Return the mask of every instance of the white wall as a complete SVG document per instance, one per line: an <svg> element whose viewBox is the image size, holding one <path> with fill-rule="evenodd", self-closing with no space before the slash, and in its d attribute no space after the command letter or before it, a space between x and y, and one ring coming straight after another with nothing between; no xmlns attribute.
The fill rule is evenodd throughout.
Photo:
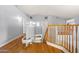
<svg viewBox="0 0 79 59"><path fill-rule="evenodd" d="M22 24L22 20L27 18L26 17L22 12L21 12L14 6L9 6L11 5L7 6L9 5L3 5L5 6L0 6L0 35L1 37L2 35L2 39L0 36L0 46L2 43L5 43L14 38L20 34L21 34L23 30L22 27L23 29Z"/></svg>
<svg viewBox="0 0 79 59"><path fill-rule="evenodd" d="M2 44L6 39L7 35L6 30L7 32L6 27L6 21L5 23L4 18L5 17L1 16L3 12L1 12L0 15L0 44ZM2 9L1 8L1 10L2 10Z"/></svg>
<svg viewBox="0 0 79 59"><path fill-rule="evenodd" d="M66 20L63 18L53 16L49 16L48 19L48 23L51 24L66 24Z"/></svg>

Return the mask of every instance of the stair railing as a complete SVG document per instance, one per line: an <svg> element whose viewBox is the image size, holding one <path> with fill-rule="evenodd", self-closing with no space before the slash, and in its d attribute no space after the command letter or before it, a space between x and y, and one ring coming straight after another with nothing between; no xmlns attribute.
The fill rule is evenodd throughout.
<svg viewBox="0 0 79 59"><path fill-rule="evenodd" d="M60 24L56 25L58 24L54 25L56 24L50 24L48 25L47 34L45 34L45 40L46 40L50 42L61 46L68 50L69 52L76 53L78 52L78 38L79 40L78 35L79 31L78 30L79 25L76 24L72 25Z"/></svg>

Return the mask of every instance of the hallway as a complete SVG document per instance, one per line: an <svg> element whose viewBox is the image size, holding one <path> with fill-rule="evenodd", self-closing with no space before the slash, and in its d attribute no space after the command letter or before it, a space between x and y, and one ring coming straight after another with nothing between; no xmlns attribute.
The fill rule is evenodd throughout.
<svg viewBox="0 0 79 59"><path fill-rule="evenodd" d="M24 52L33 53L62 53L62 51L53 47L46 45L48 44L42 43L36 43L38 44L35 43L30 45L26 48L24 48L24 46L19 47L18 50L20 50L20 52Z"/></svg>
<svg viewBox="0 0 79 59"><path fill-rule="evenodd" d="M1 48L0 47L0 52L4 52L7 53L5 52L14 53L62 53L64 52L54 47L52 47L48 45L45 43L35 43L31 44L27 47L24 46L26 45L23 45L21 41L22 39L22 37L19 38L15 40L14 40Z"/></svg>
<svg viewBox="0 0 79 59"><path fill-rule="evenodd" d="M0 52L31 52L29 53L34 52L39 53L39 52L43 53L41 52L57 53L58 51L58 53L63 51L67 53L67 52L74 53L79 53L79 16L74 15L78 12L79 8L78 6L39 6L41 5L37 6L38 5L34 6L30 6L24 5L25 6L16 5L18 6L11 5L13 6L0 6L0 35ZM65 10L67 14L64 14L63 7L64 8L69 9L67 10ZM78 9L75 9L76 13L75 13L73 9L76 7ZM59 11L57 15L57 11L55 11L55 9ZM73 7L72 10L71 9L69 10L70 9L68 8ZM18 36L22 34L24 34L26 35ZM62 10L60 12L58 9ZM17 38L15 37L20 36ZM37 11L41 10L40 11L40 12ZM54 14L55 12L56 14L56 15ZM71 10L72 12L70 12ZM62 12L63 14L61 14ZM32 8L34 9L31 9ZM34 14L31 14L32 13ZM73 16L72 14L73 13ZM9 44L6 44L7 43ZM31 43L33 44L30 44Z"/></svg>

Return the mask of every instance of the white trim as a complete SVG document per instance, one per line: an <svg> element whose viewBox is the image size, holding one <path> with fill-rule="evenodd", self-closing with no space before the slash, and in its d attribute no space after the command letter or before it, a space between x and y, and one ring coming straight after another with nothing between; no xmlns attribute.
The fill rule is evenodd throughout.
<svg viewBox="0 0 79 59"><path fill-rule="evenodd" d="M47 41L46 40L47 45L49 45L59 49L66 53L69 53L69 51L63 47L61 46L56 45L56 44L51 43Z"/></svg>
<svg viewBox="0 0 79 59"><path fill-rule="evenodd" d="M0 45L0 47L2 47L14 40L24 35L25 34L21 34L12 39Z"/></svg>
<svg viewBox="0 0 79 59"><path fill-rule="evenodd" d="M61 46L59 46L55 44L51 43L47 41L46 40L47 45L49 45L59 49L63 51L64 52L69 53L69 51L63 47ZM25 34L21 34L19 35L13 39L12 39L5 43L1 45L0 46L1 47L2 47L7 44L16 39L24 35Z"/></svg>

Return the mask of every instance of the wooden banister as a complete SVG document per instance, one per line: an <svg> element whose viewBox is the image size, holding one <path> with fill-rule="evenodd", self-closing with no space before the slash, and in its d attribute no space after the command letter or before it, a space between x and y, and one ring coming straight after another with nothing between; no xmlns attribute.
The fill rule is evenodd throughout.
<svg viewBox="0 0 79 59"><path fill-rule="evenodd" d="M49 39L49 35L51 37L51 41L54 40L55 44L57 44L63 46L65 48L70 51L69 51L74 53L74 52L78 52L78 26L79 26L79 24L73 24L73 25L70 25L70 24L68 25L67 24L50 24L48 25L48 29L50 33L48 34L47 38ZM52 32L56 30L58 31L58 34L52 34ZM57 37L56 39L55 38L52 38L52 36L58 35L56 37ZM76 38L74 36L76 34ZM76 45L76 48L74 47ZM62 38L60 36L62 36ZM74 42L76 42L76 44ZM57 26L57 29L56 29ZM72 40L71 37L72 37ZM59 38L57 39L57 38ZM56 42L56 41L58 41ZM76 32L76 33L75 33ZM50 35L51 35L51 36ZM58 36L59 35L59 36ZM76 40L75 39L76 39ZM74 41L75 40L75 41Z"/></svg>

